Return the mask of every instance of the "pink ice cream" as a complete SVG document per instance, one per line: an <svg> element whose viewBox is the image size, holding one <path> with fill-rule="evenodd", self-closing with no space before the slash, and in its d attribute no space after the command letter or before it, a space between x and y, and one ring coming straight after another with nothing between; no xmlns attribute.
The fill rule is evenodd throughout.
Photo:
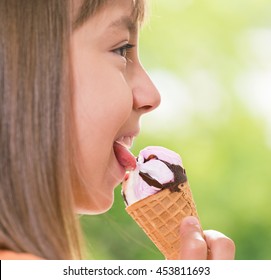
<svg viewBox="0 0 271 280"><path fill-rule="evenodd" d="M142 150L141 150L137 159L137 165L135 170L129 172L125 184L123 184L122 192L126 205L128 206L150 195L157 193L163 189L168 188L172 191L180 192L179 186L183 183L187 181L187 179L181 158L177 153L160 146L149 146Z"/></svg>

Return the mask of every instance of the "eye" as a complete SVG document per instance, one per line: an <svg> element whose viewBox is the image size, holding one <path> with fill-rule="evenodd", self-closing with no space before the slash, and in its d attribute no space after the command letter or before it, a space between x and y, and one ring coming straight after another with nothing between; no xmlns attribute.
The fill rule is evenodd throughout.
<svg viewBox="0 0 271 280"><path fill-rule="evenodd" d="M113 50L113 52L125 58L127 57L127 54L131 48L132 50L132 48L136 46L131 44L130 44L126 44L122 46Z"/></svg>

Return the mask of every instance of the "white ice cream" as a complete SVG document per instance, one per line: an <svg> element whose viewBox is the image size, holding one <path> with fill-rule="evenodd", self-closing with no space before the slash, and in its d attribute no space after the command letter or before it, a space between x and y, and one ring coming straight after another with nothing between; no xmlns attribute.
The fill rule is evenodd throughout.
<svg viewBox="0 0 271 280"><path fill-rule="evenodd" d="M139 155L137 159L137 166L135 170L130 172L127 180L123 184L123 188L122 190L125 201L128 206L148 196L156 193L161 190L161 187L156 187L151 185L144 180L140 174L145 173L151 180L153 179L162 185L172 182L176 179L173 172L166 163L182 166L182 161L179 155L176 153L163 147L155 146L151 146L142 150Z"/></svg>

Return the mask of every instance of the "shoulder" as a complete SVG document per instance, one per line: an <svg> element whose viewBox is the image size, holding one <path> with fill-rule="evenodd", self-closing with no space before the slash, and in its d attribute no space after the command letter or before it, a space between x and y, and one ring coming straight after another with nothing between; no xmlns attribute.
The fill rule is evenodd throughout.
<svg viewBox="0 0 271 280"><path fill-rule="evenodd" d="M18 253L11 251L4 250L0 250L0 260L42 260L42 258L36 256L31 254L25 253Z"/></svg>

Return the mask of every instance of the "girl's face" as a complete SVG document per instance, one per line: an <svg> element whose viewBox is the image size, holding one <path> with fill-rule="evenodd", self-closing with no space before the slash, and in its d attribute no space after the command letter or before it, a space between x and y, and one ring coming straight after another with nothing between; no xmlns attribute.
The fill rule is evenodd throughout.
<svg viewBox="0 0 271 280"><path fill-rule="evenodd" d="M118 0L112 4L108 4L73 32L71 43L71 56L73 75L74 98L73 103L75 122L75 128L74 134L77 142L76 157L81 183L75 188L75 200L79 212L96 213L104 212L110 208L113 202L114 189L122 180L127 169L133 168L134 163L127 149L131 147L133 140L138 134L140 129L139 120L142 114L149 112L158 106L160 102L159 94L141 65L138 56L138 33L137 24L131 21L132 1Z"/></svg>

